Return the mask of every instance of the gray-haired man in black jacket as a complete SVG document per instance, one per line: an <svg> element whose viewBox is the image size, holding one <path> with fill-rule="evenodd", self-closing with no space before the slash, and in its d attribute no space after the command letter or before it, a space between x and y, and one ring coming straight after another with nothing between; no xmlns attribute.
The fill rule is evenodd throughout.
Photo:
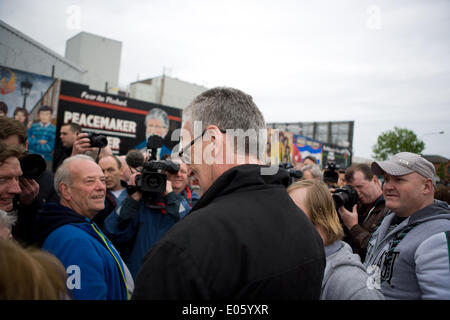
<svg viewBox="0 0 450 320"><path fill-rule="evenodd" d="M287 171L269 172L258 155L265 155L264 150L257 147L265 146L265 120L249 95L233 88L213 88L199 95L184 112L182 139L184 147L178 154L190 167L199 182L203 195L186 218L171 229L148 253L137 276L133 299L319 299L325 263L325 256L322 240L309 220L290 198L285 189L290 180Z"/></svg>

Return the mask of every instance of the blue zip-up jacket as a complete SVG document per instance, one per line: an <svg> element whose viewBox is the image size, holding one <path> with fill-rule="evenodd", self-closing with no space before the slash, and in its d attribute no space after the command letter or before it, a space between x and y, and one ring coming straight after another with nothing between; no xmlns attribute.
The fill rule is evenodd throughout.
<svg viewBox="0 0 450 320"><path fill-rule="evenodd" d="M36 222L35 237L38 243L42 245L42 249L48 251L57 257L65 267L68 277L66 282L67 288L74 299L93 300L125 300L129 298L129 292L127 292L127 271L119 254L112 244L94 223L69 208L56 203L48 203L38 214Z"/></svg>
<svg viewBox="0 0 450 320"><path fill-rule="evenodd" d="M124 248L124 244L128 247L127 252L121 252L123 258L129 269L134 280L141 265L143 258L153 245L162 238L167 231L179 220L184 218L199 199L199 195L189 189L189 192L186 190L179 194L172 192L167 195L164 200L165 204L165 209L153 209L148 207L141 201L139 202L130 197L124 200L121 206L116 208L105 220L103 228L105 233L111 241L119 247Z"/></svg>

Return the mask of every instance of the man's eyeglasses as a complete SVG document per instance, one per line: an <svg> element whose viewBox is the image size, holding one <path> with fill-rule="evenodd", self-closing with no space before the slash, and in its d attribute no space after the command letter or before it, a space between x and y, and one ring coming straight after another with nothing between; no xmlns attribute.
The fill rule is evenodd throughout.
<svg viewBox="0 0 450 320"><path fill-rule="evenodd" d="M190 163L190 153L188 153L188 150L193 146L196 141L202 138L205 133L207 129L204 129L201 135L195 138L181 150L178 154L179 158L184 162L186 163ZM226 133L226 131L219 128L218 128L220 132L225 133Z"/></svg>

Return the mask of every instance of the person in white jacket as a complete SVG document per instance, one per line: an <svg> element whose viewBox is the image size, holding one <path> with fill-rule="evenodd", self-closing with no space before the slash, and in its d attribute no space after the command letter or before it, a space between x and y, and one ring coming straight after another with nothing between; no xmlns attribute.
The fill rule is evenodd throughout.
<svg viewBox="0 0 450 320"><path fill-rule="evenodd" d="M307 179L296 182L290 185L287 190L294 202L303 210L317 230L322 238L325 247L326 263L321 291L321 300L384 300L383 295L372 282L358 255L353 253L351 247L342 240L344 233L337 214L331 194L325 183L317 180L311 180Z"/></svg>

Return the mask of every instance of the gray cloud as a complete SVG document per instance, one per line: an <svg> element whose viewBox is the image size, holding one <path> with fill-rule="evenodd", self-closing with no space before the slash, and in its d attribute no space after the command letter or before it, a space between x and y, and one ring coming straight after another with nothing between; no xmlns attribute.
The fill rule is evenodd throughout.
<svg viewBox="0 0 450 320"><path fill-rule="evenodd" d="M66 40L81 31L67 28L67 8L74 4L81 9L81 30L123 41L120 83L123 87L134 80L160 75L164 67L171 68L173 77L208 86L224 85L237 87L251 94L269 122L355 120L354 152L356 156L370 157L372 146L380 133L396 125L414 130L418 136L444 130L446 135L424 135L425 153L442 155L450 158L450 88L450 2L445 0L427 1L414 0L388 1L285 1L281 2L267 1L107 1L33 1L17 0L12 2L0 1L0 18L40 42L63 55Z"/></svg>

